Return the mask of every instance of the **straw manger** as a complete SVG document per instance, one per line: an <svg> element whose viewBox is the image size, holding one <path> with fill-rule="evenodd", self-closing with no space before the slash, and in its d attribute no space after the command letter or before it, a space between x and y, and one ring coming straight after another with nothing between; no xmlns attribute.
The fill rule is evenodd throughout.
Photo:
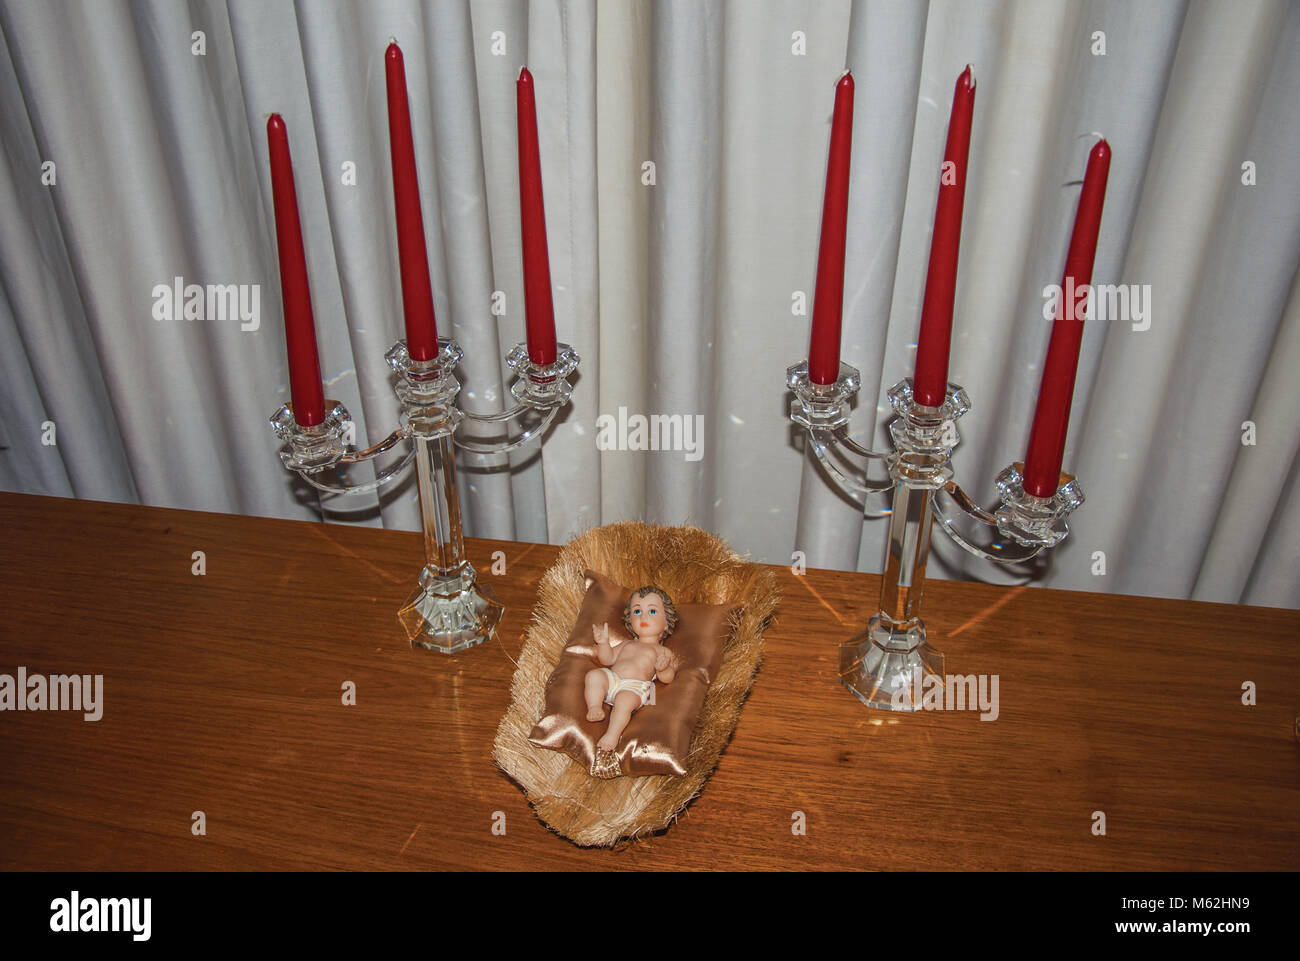
<svg viewBox="0 0 1300 961"><path fill-rule="evenodd" d="M731 736L761 660L762 634L780 600L774 575L761 566L745 561L716 536L694 527L672 527L625 521L588 531L569 543L541 579L537 604L512 683L512 700L497 730L493 755L501 769L520 785L540 820L579 846L606 846L667 828L702 789ZM584 571L590 567L623 584L660 584L679 603L738 604L719 671L708 691L689 745L686 776L653 775L599 780L566 754L537 747L527 740L534 725L545 712L545 685L566 645L585 596Z"/></svg>

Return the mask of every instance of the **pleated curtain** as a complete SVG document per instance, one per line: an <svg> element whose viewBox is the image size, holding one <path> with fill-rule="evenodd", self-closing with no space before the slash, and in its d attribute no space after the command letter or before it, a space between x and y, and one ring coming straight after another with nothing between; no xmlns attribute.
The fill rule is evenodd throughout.
<svg viewBox="0 0 1300 961"><path fill-rule="evenodd" d="M888 387L911 373L953 82L968 62L978 82L949 375L972 396L954 461L960 483L987 503L999 469L1023 457L1048 336L1043 287L1059 282L1087 152L1101 133L1114 152L1093 282L1149 290L1145 317L1088 321L1065 460L1088 495L1064 544L1027 570L997 570L937 538L933 574L1086 590L1295 607L1300 599L1300 407L1293 401L1300 350L1300 6L1278 0L1233 2L788 0L541 0L122 2L2 0L0 21L0 488L209 511L314 519L322 507L281 467L266 419L289 396L264 122L278 111L289 129L326 392L353 412L360 444L385 436L398 415L384 352L402 333L383 62L390 37L404 50L438 325L464 348L462 406L488 413L511 401L503 355L524 331L514 93L521 64L535 74L557 334L583 356L571 404L539 449L459 460L467 534L557 543L595 525L629 519L705 526L759 562L880 571L887 525L836 493L789 424L785 368L806 356L825 170L834 83L847 67L856 81L842 358L863 374L851 431L860 442L887 446ZM154 319L154 289L182 283L258 285L259 321ZM703 418L699 452L600 449L600 419L620 413ZM331 522L418 528L413 485L323 508Z"/></svg>

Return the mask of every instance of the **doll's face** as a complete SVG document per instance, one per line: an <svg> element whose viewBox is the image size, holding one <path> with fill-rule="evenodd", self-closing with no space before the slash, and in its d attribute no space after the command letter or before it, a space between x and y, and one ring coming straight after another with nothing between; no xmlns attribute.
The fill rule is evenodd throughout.
<svg viewBox="0 0 1300 961"><path fill-rule="evenodd" d="M641 640L652 640L657 642L667 628L668 621L663 599L658 593L652 592L642 597L634 598L630 606L630 622L633 633Z"/></svg>

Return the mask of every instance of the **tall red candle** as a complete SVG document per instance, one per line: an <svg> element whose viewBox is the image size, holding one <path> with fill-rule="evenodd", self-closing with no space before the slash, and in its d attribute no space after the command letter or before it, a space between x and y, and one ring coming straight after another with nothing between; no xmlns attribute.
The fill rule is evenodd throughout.
<svg viewBox="0 0 1300 961"><path fill-rule="evenodd" d="M809 352L809 373L811 381L818 384L833 384L839 377L847 215L853 114L854 84L851 74L847 71L837 83L829 149Z"/></svg>
<svg viewBox="0 0 1300 961"><path fill-rule="evenodd" d="M280 114L272 114L267 122L272 187L293 414L299 426L316 426L324 420L324 396L314 329L308 276L286 127Z"/></svg>
<svg viewBox="0 0 1300 961"><path fill-rule="evenodd" d="M407 346L411 359L422 361L435 357L438 349L436 324L411 127L403 55L395 42L389 44L385 57L391 158L400 268Z"/></svg>
<svg viewBox="0 0 1300 961"><path fill-rule="evenodd" d="M1060 298L1046 358L1025 462L1024 489L1037 497L1051 497L1058 489L1087 303L1081 296L1090 284L1111 157L1110 147L1103 138L1091 151L1079 200L1068 253Z"/></svg>
<svg viewBox="0 0 1300 961"><path fill-rule="evenodd" d="M947 390L953 309L975 90L975 81L969 64L956 82L951 110L928 267L916 361L913 391L916 403L937 408L943 403Z"/></svg>
<svg viewBox="0 0 1300 961"><path fill-rule="evenodd" d="M517 115L520 182L520 204L527 343L530 360L536 365L546 365L555 362L557 350L543 196L534 86L531 74L525 66L520 73L517 84Z"/></svg>

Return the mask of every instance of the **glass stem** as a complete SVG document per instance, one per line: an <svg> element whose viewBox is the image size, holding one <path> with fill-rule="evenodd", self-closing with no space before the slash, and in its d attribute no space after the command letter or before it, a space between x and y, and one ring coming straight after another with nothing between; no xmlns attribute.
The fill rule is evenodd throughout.
<svg viewBox="0 0 1300 961"><path fill-rule="evenodd" d="M418 491L428 571L436 576L451 578L461 576L465 558L462 519L456 483L452 433L447 432L433 435L417 434L413 439L415 444Z"/></svg>
<svg viewBox="0 0 1300 961"><path fill-rule="evenodd" d="M894 486L887 557L880 597L880 617L895 626L907 628L920 623L919 616L931 538L933 489L928 487L914 487L901 480Z"/></svg>

